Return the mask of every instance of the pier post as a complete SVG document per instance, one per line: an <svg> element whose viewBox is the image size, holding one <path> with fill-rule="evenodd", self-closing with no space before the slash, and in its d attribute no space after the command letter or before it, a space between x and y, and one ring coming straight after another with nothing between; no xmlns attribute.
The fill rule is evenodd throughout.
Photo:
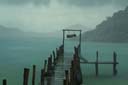
<svg viewBox="0 0 128 85"><path fill-rule="evenodd" d="M63 85L66 85L66 79L63 80Z"/></svg>
<svg viewBox="0 0 128 85"><path fill-rule="evenodd" d="M48 60L47 71L47 75L50 76L51 76L53 72L52 63L52 57L49 57Z"/></svg>
<svg viewBox="0 0 128 85"><path fill-rule="evenodd" d="M5 78L3 81L3 85L7 85L7 80Z"/></svg>
<svg viewBox="0 0 128 85"><path fill-rule="evenodd" d="M63 43L62 41L63 47L63 55L64 53L64 46L65 42L64 44L65 36L65 30L63 30Z"/></svg>
<svg viewBox="0 0 128 85"><path fill-rule="evenodd" d="M96 76L100 75L99 74L98 65L98 60L99 54L97 50L96 52L96 61L95 66Z"/></svg>
<svg viewBox="0 0 128 85"><path fill-rule="evenodd" d="M53 62L55 66L56 64L56 58L54 50L53 52Z"/></svg>
<svg viewBox="0 0 128 85"><path fill-rule="evenodd" d="M70 71L70 81L69 79L70 85L73 85L73 68L71 64Z"/></svg>
<svg viewBox="0 0 128 85"><path fill-rule="evenodd" d="M28 85L29 72L29 69L28 68L24 68L23 81L23 85Z"/></svg>
<svg viewBox="0 0 128 85"><path fill-rule="evenodd" d="M52 65L53 58L51 53L50 57L50 61Z"/></svg>
<svg viewBox="0 0 128 85"><path fill-rule="evenodd" d="M81 57L81 53L79 52L81 51L80 48L81 50L80 45L79 43L78 48L78 53L79 57Z"/></svg>
<svg viewBox="0 0 128 85"><path fill-rule="evenodd" d="M56 47L56 59L58 60L59 55L58 50Z"/></svg>
<svg viewBox="0 0 128 85"><path fill-rule="evenodd" d="M113 52L113 75L116 76L117 74L116 63L117 65L117 56L116 52Z"/></svg>
<svg viewBox="0 0 128 85"><path fill-rule="evenodd" d="M44 78L45 74L45 70L43 68L41 71L41 81L40 79L41 85L44 85L44 80L45 76Z"/></svg>
<svg viewBox="0 0 128 85"><path fill-rule="evenodd" d="M33 65L33 70L32 81L32 85L35 85L35 79L36 67L37 66Z"/></svg>
<svg viewBox="0 0 128 85"><path fill-rule="evenodd" d="M47 85L52 85L52 83L51 78L47 78Z"/></svg>
<svg viewBox="0 0 128 85"><path fill-rule="evenodd" d="M44 72L46 72L47 64L47 60L45 60L44 63Z"/></svg>
<svg viewBox="0 0 128 85"><path fill-rule="evenodd" d="M51 68L50 63L50 57L48 57L48 61L47 68L47 76L51 75L50 74L50 66Z"/></svg>
<svg viewBox="0 0 128 85"><path fill-rule="evenodd" d="M69 74L68 70L65 70L65 75L66 81L66 85L69 85Z"/></svg>
<svg viewBox="0 0 128 85"><path fill-rule="evenodd" d="M81 38L82 38L81 34L82 30L80 30L80 34L79 43L79 52L80 56L79 57L81 56Z"/></svg>

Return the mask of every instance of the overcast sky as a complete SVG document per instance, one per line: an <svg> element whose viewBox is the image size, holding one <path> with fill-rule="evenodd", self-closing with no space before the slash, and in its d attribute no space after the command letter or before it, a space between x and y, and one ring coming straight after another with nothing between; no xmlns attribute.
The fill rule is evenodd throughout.
<svg viewBox="0 0 128 85"><path fill-rule="evenodd" d="M25 31L44 32L49 32L59 30L74 24L80 24L85 26L89 28L93 28L107 17L110 16L112 16L113 13L121 9L124 9L128 4L128 0L0 0L0 25L3 25L7 27L11 27L23 29Z"/></svg>

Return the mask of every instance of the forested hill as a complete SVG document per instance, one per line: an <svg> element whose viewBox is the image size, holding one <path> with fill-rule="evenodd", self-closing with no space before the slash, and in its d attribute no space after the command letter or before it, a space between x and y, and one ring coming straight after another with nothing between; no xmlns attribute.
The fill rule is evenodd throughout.
<svg viewBox="0 0 128 85"><path fill-rule="evenodd" d="M96 29L89 31L83 33L82 38L84 41L90 41L105 42L128 42L128 7L127 7L123 10L121 10L115 13L114 13L112 17L109 17L100 24L96 26Z"/></svg>

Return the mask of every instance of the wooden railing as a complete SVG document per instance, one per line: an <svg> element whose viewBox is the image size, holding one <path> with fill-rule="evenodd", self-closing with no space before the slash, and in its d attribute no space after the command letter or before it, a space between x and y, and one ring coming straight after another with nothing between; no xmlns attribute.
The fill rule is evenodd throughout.
<svg viewBox="0 0 128 85"><path fill-rule="evenodd" d="M73 60L71 62L71 66L69 72L67 69L65 72L65 78L63 84L64 85L81 85L83 81L82 76L82 74L80 64L79 50L79 47L74 47L75 54L74 52Z"/></svg>

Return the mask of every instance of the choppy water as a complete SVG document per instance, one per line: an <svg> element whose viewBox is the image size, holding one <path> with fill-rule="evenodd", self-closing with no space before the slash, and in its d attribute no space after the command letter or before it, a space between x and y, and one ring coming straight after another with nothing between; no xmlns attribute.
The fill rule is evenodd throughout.
<svg viewBox="0 0 128 85"><path fill-rule="evenodd" d="M27 67L31 69L33 64L37 65L36 84L38 85L40 76L40 70L43 66L43 62L52 52L55 48L61 44L61 39L49 38L50 39L45 38L41 40L31 40L19 41L14 40L8 41L0 41L0 85L2 84L2 79L6 78L8 81L8 85L22 85L23 71L24 67ZM128 75L127 77L128 69L127 63L128 57L128 43L92 43L82 42L82 56L91 61L94 61L95 59L96 52L98 49L99 53L99 56L100 60L105 61L111 61L112 59L112 52L115 51L117 52L118 56L118 60L120 64L118 66L118 75L117 77L113 77L112 74L112 66L110 65L101 65L100 68L100 75L99 77L95 77L95 70L94 65L85 65L83 64L81 65L84 79L84 84L89 85L114 85L112 84L121 85L126 85L128 84L127 79L128 81ZM73 47L73 42L66 42L66 48L67 50L71 50L71 44ZM31 77L30 80L29 85L31 85ZM30 75L31 76L31 72Z"/></svg>

